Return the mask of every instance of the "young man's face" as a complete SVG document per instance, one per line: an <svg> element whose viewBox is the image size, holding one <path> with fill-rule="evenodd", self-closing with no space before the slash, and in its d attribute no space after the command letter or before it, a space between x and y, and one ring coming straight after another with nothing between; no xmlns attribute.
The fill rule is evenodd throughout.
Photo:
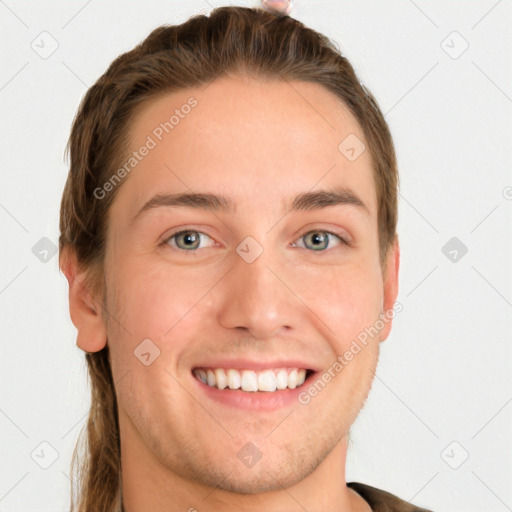
<svg viewBox="0 0 512 512"><path fill-rule="evenodd" d="M388 278L384 282L379 260L376 193L368 149L352 161L337 147L351 133L364 140L363 134L354 117L324 87L309 83L264 82L223 77L203 90L191 89L169 94L149 102L132 126L131 141L133 151L148 143L148 134L156 144L124 180L110 209L106 261L107 304L106 329L118 402L123 456L138 460L150 472L162 465L175 475L210 486L241 492L258 492L292 485L309 475L344 438L368 395L378 358L379 342L388 337L390 322L346 363L341 371L332 369L362 331L375 325L381 314L392 307L397 295L398 248L388 260ZM255 370L241 379L245 387L253 385L255 376L271 388L275 385L266 370L291 372L292 368L317 372L298 388L269 391L220 390L198 380L194 369ZM155 195L202 193L223 196L233 205L231 210L178 206L158 206L139 212ZM350 201L323 207L292 209L292 203L299 194L343 189L360 200L361 205ZM316 393L303 395L330 367L334 377ZM156 128L179 109L178 122L169 133ZM193 108L181 108L192 95L198 102ZM230 372L233 386L238 373ZM277 382L288 382L282 373Z"/></svg>

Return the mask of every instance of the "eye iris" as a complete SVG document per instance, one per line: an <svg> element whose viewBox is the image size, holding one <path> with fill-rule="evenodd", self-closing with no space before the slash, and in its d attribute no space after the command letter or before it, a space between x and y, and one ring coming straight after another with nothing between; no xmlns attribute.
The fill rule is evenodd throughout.
<svg viewBox="0 0 512 512"><path fill-rule="evenodd" d="M186 239L186 243L185 247L189 249L196 249L199 242L200 237L197 234L197 232L192 231L189 231L178 234L176 240L178 241L182 236L185 241ZM188 245L189 242L193 242L191 243L197 242L195 246Z"/></svg>
<svg viewBox="0 0 512 512"><path fill-rule="evenodd" d="M327 247L328 241L328 235L324 232L313 232L307 235L306 234L306 239L311 236L315 243L320 242L320 243L324 242L324 246L321 246L315 245L312 247L316 250L320 249L324 249ZM320 235L317 234L320 233Z"/></svg>

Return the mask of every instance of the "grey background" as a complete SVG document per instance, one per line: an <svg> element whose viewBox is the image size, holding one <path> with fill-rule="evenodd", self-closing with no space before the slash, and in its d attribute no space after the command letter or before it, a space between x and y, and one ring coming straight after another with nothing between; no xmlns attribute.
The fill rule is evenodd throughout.
<svg viewBox="0 0 512 512"><path fill-rule="evenodd" d="M512 390L511 377L512 248L511 237L512 197L511 153L512 85L512 7L510 1L323 1L297 0L290 14L337 41L365 85L374 93L390 126L396 145L401 176L399 232L402 256L399 300L405 309L396 317L390 338L382 345L381 358L369 399L353 428L347 464L347 478L377 486L439 512L512 511ZM0 217L2 240L0 275L1 341L0 429L1 442L0 512L51 512L69 510L69 466L72 450L90 405L83 354L75 345L76 332L68 316L67 283L51 250L57 244L59 205L67 169L63 154L74 114L82 96L117 55L128 50L161 23L180 23L193 14L227 3L210 0L125 2L89 0L50 2L0 0L0 129L1 159ZM256 1L235 4L255 6Z"/></svg>

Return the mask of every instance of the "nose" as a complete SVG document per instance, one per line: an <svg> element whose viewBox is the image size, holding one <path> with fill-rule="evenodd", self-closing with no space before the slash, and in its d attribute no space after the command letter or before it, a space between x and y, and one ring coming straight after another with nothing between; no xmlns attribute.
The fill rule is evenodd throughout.
<svg viewBox="0 0 512 512"><path fill-rule="evenodd" d="M244 330L254 337L260 339L271 338L297 327L295 323L300 314L301 302L293 292L287 281L288 272L277 270L277 266L269 261L264 252L260 257L250 264L240 258L235 261L234 267L223 281L223 286L218 313L218 321L224 328Z"/></svg>

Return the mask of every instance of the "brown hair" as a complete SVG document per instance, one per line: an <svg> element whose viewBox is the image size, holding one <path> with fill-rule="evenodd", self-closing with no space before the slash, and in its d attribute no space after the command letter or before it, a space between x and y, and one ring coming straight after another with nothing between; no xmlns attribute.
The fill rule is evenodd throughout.
<svg viewBox="0 0 512 512"><path fill-rule="evenodd" d="M396 237L398 182L398 174L394 147L388 126L373 96L359 81L350 62L343 56L335 43L291 17L272 14L262 9L238 7L220 7L212 10L209 16L197 15L179 25L158 27L133 49L117 57L105 72L87 92L77 111L66 150L70 157L70 169L63 193L60 216L60 267L65 264L69 248L76 256L79 268L87 277L84 286L104 304L105 296L103 273L108 210L120 185L100 200L93 192L107 182L128 152L129 129L135 116L148 98L168 92L207 84L224 75L232 73L250 73L265 79L313 82L324 86L348 107L362 128L372 160L378 205L378 225L381 266ZM119 506L120 480L120 445L116 398L107 345L103 350L86 354L91 387L91 407L86 428L85 454L81 460L77 441L71 465L72 477L78 464L78 495L75 501L72 485L71 512L110 512Z"/></svg>

